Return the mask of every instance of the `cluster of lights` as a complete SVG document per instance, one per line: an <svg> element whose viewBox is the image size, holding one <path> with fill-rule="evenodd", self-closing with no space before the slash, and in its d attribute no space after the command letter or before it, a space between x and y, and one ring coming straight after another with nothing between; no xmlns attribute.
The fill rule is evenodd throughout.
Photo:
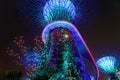
<svg viewBox="0 0 120 80"><path fill-rule="evenodd" d="M57 28L61 28L61 26L69 30L73 35L75 42L75 44L79 51L82 56L83 56L91 62L96 70L96 75L97 77L95 78L98 78L99 74L98 68L94 59L89 49L86 44L81 35L77 29L74 25L68 22L64 21L58 21L51 23L46 26L42 33L42 38L44 43L46 43L49 37L49 35L50 31Z"/></svg>
<svg viewBox="0 0 120 80"><path fill-rule="evenodd" d="M76 14L74 5L73 4L70 0L49 0L44 7L43 11L44 19L49 23L54 21L57 20L57 21L60 20L70 21L72 19L74 19ZM70 18L71 16L71 19Z"/></svg>
<svg viewBox="0 0 120 80"><path fill-rule="evenodd" d="M29 52L29 53L25 55L22 59L22 65L24 65L26 71L26 75L30 77L32 77L33 73L36 71L37 67L37 66L40 62L40 54L38 53L33 52Z"/></svg>
<svg viewBox="0 0 120 80"><path fill-rule="evenodd" d="M36 52L40 52L41 49L43 45L43 41L41 40L41 36L35 36L34 40L35 44L35 47L32 49Z"/></svg>
<svg viewBox="0 0 120 80"><path fill-rule="evenodd" d="M16 57L15 54L16 56L16 52L12 49L9 47L8 47L6 51L6 54L7 52L9 56L15 56Z"/></svg>
<svg viewBox="0 0 120 80"><path fill-rule="evenodd" d="M30 77L32 77L32 75L36 69L38 64L40 63L40 50L42 45L43 45L39 38L41 38L37 36L34 38L35 44L36 45L30 45L34 48L30 50L28 50L26 49L30 47L28 46L24 46L28 44L25 43L25 40L23 36L19 36L21 37L15 37L13 41L12 45L9 45L11 46L7 48L6 52L7 52L9 56L13 57L14 60L16 64L20 66L24 66L25 72L26 70L26 75Z"/></svg>
<svg viewBox="0 0 120 80"><path fill-rule="evenodd" d="M70 38L73 37L73 34L70 34L70 31L67 29L63 27L59 27L61 28L55 28L51 30L48 36L47 42L45 43L49 43L49 41L50 41L52 46L53 47L48 46L51 48L52 48L53 51L55 51L55 53L51 52L49 52L51 57L49 57L53 60L50 60L53 68L57 69L57 71L61 71L56 73L52 76L51 76L50 80L66 79L81 79L83 78L87 80L90 80L90 77L88 73L85 72L88 71L84 68L86 68L83 62L83 61L80 60L79 64L80 63L79 69L78 67L75 63L74 65L75 61L76 56L75 56L73 46L75 46L74 44L74 40ZM58 39L64 39L62 38L67 39L65 42L61 40ZM50 40L49 39L49 38L51 39L52 36L52 40ZM83 58L78 57L81 59ZM50 29L52 27L51 25ZM84 76L82 75L83 73L84 75ZM58 44L59 46L56 45ZM60 41L57 41L58 40ZM74 76L75 75L77 76Z"/></svg>
<svg viewBox="0 0 120 80"><path fill-rule="evenodd" d="M27 47L23 44L25 44L25 41L23 36L17 37L19 38L15 37L13 41L18 47L21 51L22 53L26 53L27 51Z"/></svg>
<svg viewBox="0 0 120 80"><path fill-rule="evenodd" d="M42 44L43 46L43 42L40 40L42 39L41 36L36 36L34 39L35 43L37 47L41 47Z"/></svg>
<svg viewBox="0 0 120 80"><path fill-rule="evenodd" d="M112 74L114 74L116 72L117 68L118 64L117 66L117 61L114 57L110 56L105 56L107 57L104 57L98 60L97 63L98 66L100 70L101 71L109 75Z"/></svg>
<svg viewBox="0 0 120 80"><path fill-rule="evenodd" d="M14 59L15 57L14 63L15 61L16 65L20 65L20 61L21 59L20 54L14 51L14 49L13 49L9 47L8 47L6 51L6 52L8 55L13 57ZM16 59L17 59L17 60L16 61Z"/></svg>

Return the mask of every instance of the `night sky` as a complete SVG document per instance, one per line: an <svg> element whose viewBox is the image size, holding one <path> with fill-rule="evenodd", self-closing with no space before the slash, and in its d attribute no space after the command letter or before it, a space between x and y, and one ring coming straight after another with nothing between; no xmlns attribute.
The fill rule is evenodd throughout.
<svg viewBox="0 0 120 80"><path fill-rule="evenodd" d="M99 0L100 4L99 2L100 5L98 9L99 9L99 13L97 14L96 19L93 24L90 25L87 29L88 30L84 30L84 28L79 29L83 37L94 56L96 60L103 56L111 55L116 56L120 59L120 55L119 57L120 51L120 15L120 0ZM16 66L12 63L9 62L12 62L11 58L6 55L5 51L7 47L13 38L16 36L24 35L25 36L33 36L38 30L37 28L30 30L32 29L28 29L28 27L25 27L25 26L22 22L20 17L19 17L16 5L16 0L0 0L0 74L1 74L5 71L10 69L14 69L15 67Z"/></svg>

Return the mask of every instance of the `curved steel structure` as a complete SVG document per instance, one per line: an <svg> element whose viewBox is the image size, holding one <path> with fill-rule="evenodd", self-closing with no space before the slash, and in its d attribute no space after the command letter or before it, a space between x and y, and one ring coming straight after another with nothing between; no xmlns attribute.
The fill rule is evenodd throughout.
<svg viewBox="0 0 120 80"><path fill-rule="evenodd" d="M96 79L98 80L99 74L98 68L94 59L90 51L82 37L76 27L72 24L68 22L64 21L58 21L51 23L44 28L46 29L44 29L42 34L42 38L45 44L47 42L49 34L50 31L56 28L63 27L68 29L69 30L70 30L74 37L75 41L75 43L81 55L88 59L93 65L96 70Z"/></svg>

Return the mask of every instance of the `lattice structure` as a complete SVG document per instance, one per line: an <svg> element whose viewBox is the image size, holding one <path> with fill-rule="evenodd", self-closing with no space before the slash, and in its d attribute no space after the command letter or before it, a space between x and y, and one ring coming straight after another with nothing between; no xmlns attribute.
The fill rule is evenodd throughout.
<svg viewBox="0 0 120 80"><path fill-rule="evenodd" d="M108 75L109 75L110 79L113 80L119 80L116 74L116 72L118 65L116 58L115 58L111 56L108 56L104 57L98 60L97 63L98 66L101 72L103 72Z"/></svg>

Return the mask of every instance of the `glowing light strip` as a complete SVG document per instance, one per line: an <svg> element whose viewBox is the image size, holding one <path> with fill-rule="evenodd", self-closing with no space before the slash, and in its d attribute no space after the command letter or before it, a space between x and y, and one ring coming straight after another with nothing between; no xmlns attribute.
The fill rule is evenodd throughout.
<svg viewBox="0 0 120 80"><path fill-rule="evenodd" d="M80 52L80 54L81 54L85 57L91 61L94 66L96 70L96 79L98 80L99 75L99 71L95 61L91 53L83 39L79 32L74 25L68 22L64 21L58 21L51 23L44 28L46 29L44 29L42 34L42 38L45 44L46 42L50 31L56 28L63 27L64 27L70 30L74 36L76 43L77 46Z"/></svg>

